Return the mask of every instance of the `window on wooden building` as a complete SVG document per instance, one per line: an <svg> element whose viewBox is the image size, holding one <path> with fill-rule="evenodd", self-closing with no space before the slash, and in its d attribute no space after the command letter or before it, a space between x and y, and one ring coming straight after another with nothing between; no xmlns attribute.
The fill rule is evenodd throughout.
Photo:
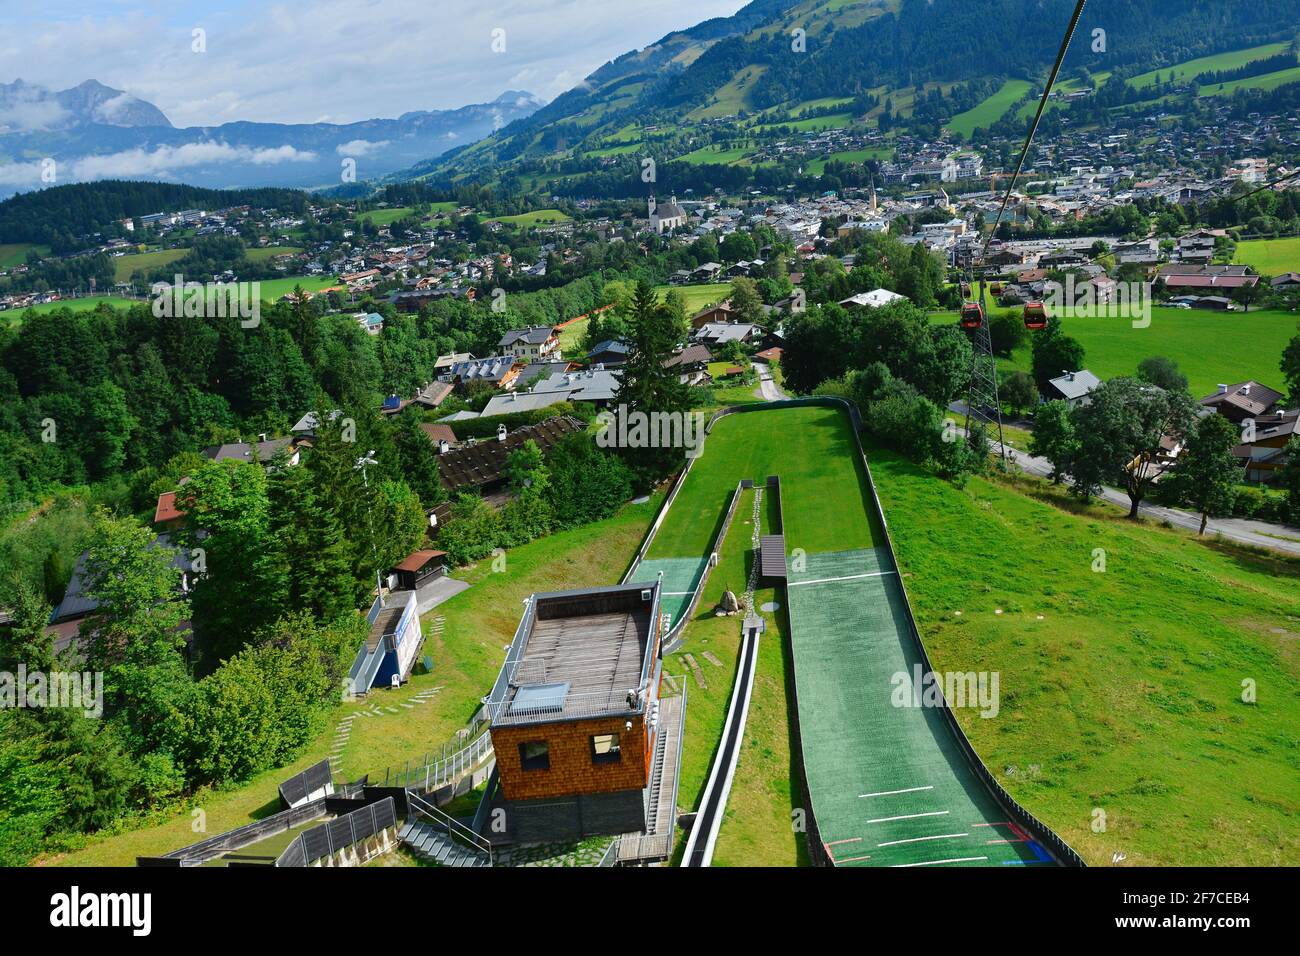
<svg viewBox="0 0 1300 956"><path fill-rule="evenodd" d="M591 736L591 751L593 764L616 763L621 762L621 748L618 734L603 734Z"/></svg>
<svg viewBox="0 0 1300 956"><path fill-rule="evenodd" d="M529 741L519 744L521 766L523 770L544 770L549 769L549 743L545 741Z"/></svg>

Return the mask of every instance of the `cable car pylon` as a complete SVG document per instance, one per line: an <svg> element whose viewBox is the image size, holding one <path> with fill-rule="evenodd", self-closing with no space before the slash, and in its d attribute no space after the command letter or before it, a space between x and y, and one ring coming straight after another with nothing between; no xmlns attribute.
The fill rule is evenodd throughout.
<svg viewBox="0 0 1300 956"><path fill-rule="evenodd" d="M990 431L995 429L997 443L1004 469L1007 463L1007 452L1004 440L998 386L996 358L992 349L984 277L980 277L979 284L979 307L980 320L977 326L962 323L969 333L972 349L972 363L966 403L965 434L972 448L984 445L977 437L977 432L991 439Z"/></svg>

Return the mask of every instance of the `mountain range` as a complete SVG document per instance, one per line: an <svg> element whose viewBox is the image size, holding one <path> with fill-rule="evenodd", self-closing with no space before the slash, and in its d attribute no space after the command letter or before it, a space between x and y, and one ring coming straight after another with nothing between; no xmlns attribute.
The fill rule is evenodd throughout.
<svg viewBox="0 0 1300 956"><path fill-rule="evenodd" d="M390 177L438 180L509 179L512 165L532 161L555 164L566 174L583 160L617 157L638 149L663 159L662 141L673 136L679 148L707 124L725 120L739 136L748 125L842 110L873 117L886 107L909 117L915 105L938 96L978 103L1010 78L1040 88L1056 55L1075 0L754 0L731 17L709 20L606 63L573 89L473 146L459 148ZM1214 53L1296 37L1300 0L1271 0L1266 4L1225 3L1220 0L1108 0L1087 5L1069 52L1063 76L1137 74Z"/></svg>
<svg viewBox="0 0 1300 956"><path fill-rule="evenodd" d="M346 160L352 159L357 180L379 177L480 138L536 111L543 103L528 92L508 91L493 101L452 110L408 112L394 119L372 119L346 124L294 124L234 122L212 127L176 128L156 105L92 80L66 90L54 91L21 81L0 85L0 197L49 183L42 176L45 158L54 159L54 183L114 178L177 181L213 188L276 186L338 186L342 180Z"/></svg>

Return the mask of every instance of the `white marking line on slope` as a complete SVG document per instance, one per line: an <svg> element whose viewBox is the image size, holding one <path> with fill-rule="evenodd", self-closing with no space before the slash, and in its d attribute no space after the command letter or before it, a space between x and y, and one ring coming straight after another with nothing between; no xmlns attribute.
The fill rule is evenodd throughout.
<svg viewBox="0 0 1300 956"><path fill-rule="evenodd" d="M956 858L941 860L904 864L894 864L893 867L898 868L903 868L965 862L987 861L988 856L977 856L979 857Z"/></svg>
<svg viewBox="0 0 1300 956"><path fill-rule="evenodd" d="M871 793L860 794L858 798L866 798L915 792L933 790L933 785L928 785L909 788Z"/></svg>
<svg viewBox="0 0 1300 956"><path fill-rule="evenodd" d="M851 580L884 576L897 573L892 571L887 571L866 573L837 577L800 581L787 582L787 587L794 586L814 585L824 583L830 583Z"/></svg>
<svg viewBox="0 0 1300 956"><path fill-rule="evenodd" d="M936 816L942 815L946 815L950 812L945 810L943 811L935 811L872 819L865 822L870 823L878 823L917 818Z"/></svg>
<svg viewBox="0 0 1300 956"><path fill-rule="evenodd" d="M667 596L682 596L691 595L695 593L692 591L685 592L661 592L662 595Z"/></svg>
<svg viewBox="0 0 1300 956"><path fill-rule="evenodd" d="M951 838L957 838L969 836L969 833L956 833L952 834L943 834L883 842L876 845L882 847L933 840Z"/></svg>

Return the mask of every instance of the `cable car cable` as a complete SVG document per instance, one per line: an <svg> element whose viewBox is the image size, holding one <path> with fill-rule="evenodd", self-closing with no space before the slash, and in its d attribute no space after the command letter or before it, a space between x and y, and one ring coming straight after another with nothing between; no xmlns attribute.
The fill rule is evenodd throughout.
<svg viewBox="0 0 1300 956"><path fill-rule="evenodd" d="M1049 99L1054 87L1070 44L1086 4L1086 0L1077 0L1076 7L1057 56L1054 65L1022 149L1015 171L1003 199L997 218L981 252L981 261L987 255L988 247L1001 222L1011 195L1022 172L1023 166Z"/></svg>

